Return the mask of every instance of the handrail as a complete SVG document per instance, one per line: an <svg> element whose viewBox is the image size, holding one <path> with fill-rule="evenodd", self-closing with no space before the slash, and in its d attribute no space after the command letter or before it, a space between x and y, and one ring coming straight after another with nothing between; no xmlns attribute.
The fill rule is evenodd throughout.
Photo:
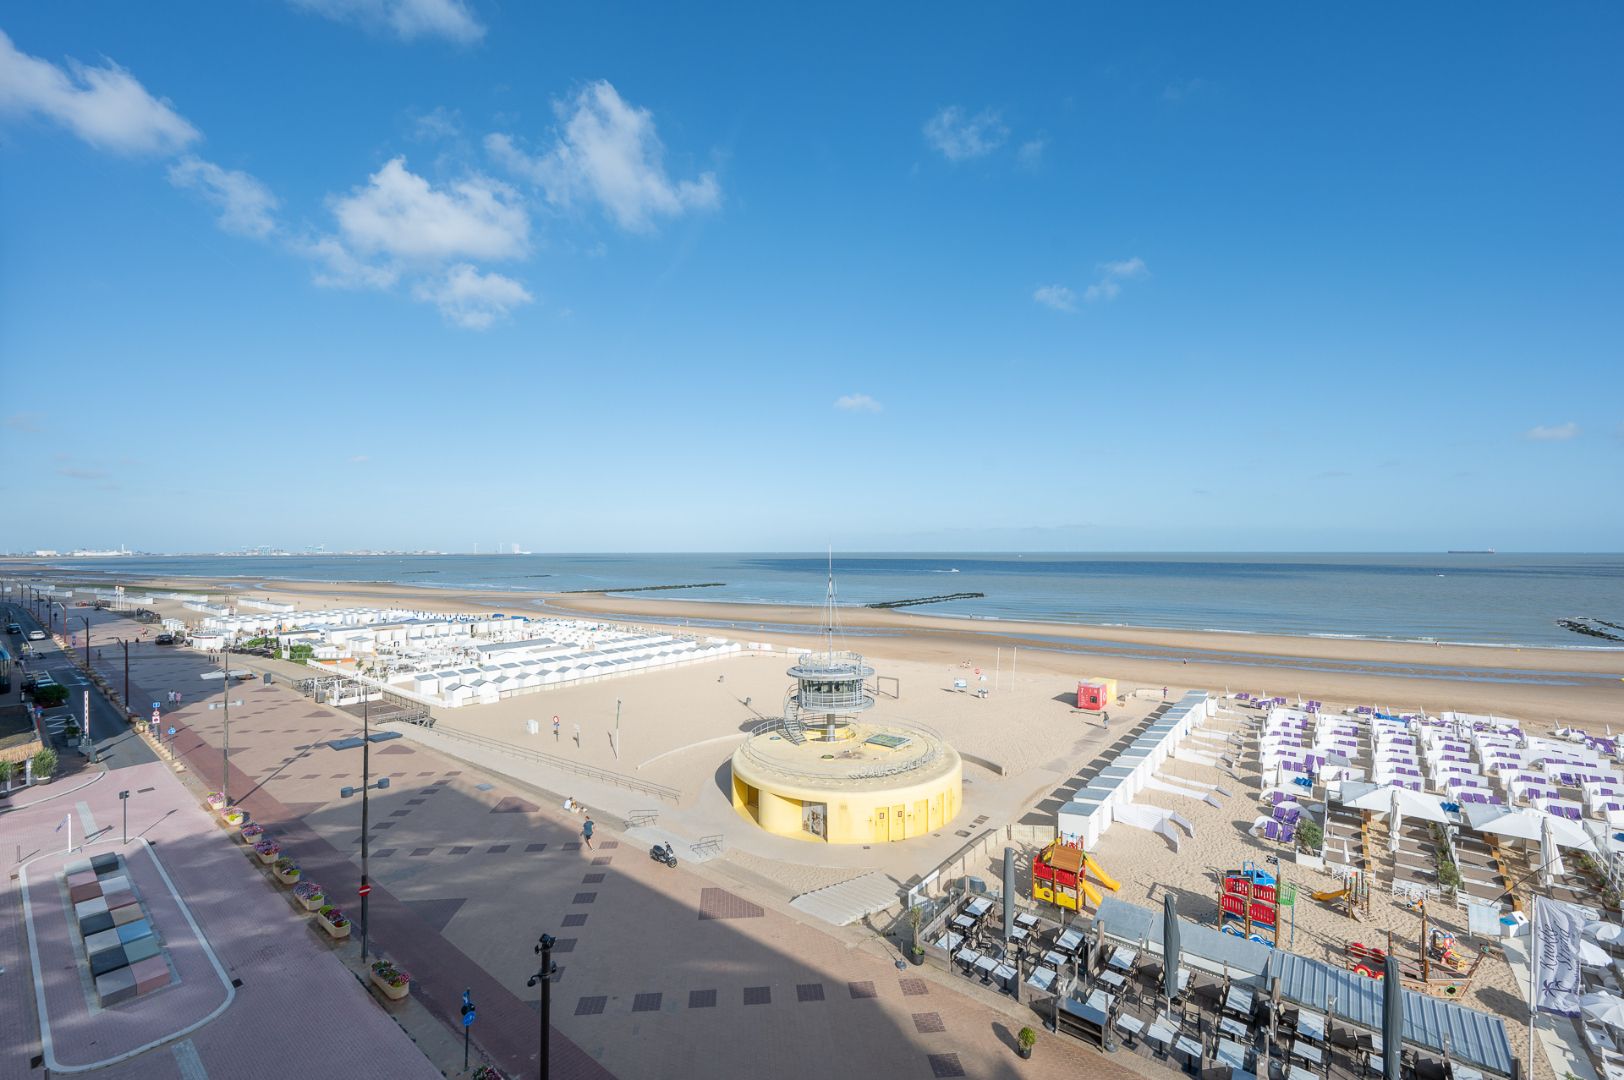
<svg viewBox="0 0 1624 1080"><path fill-rule="evenodd" d="M617 785L673 802L680 802L681 793L678 789L639 780L608 770L597 768L457 729L436 725L431 731L534 763L561 769L584 777Z"/></svg>

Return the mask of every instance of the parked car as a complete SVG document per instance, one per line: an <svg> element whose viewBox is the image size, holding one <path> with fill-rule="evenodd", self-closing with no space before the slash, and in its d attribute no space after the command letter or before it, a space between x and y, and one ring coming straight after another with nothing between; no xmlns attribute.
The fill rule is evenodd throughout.
<svg viewBox="0 0 1624 1080"><path fill-rule="evenodd" d="M172 645L176 643L176 639L174 634L169 632L165 632L157 635L154 639L155 645Z"/></svg>
<svg viewBox="0 0 1624 1080"><path fill-rule="evenodd" d="M29 632L27 636L29 640L34 641L45 640L47 636L43 630L36 629Z"/></svg>
<svg viewBox="0 0 1624 1080"><path fill-rule="evenodd" d="M23 632L20 624L14 622L7 625L7 633L14 636L20 636Z"/></svg>

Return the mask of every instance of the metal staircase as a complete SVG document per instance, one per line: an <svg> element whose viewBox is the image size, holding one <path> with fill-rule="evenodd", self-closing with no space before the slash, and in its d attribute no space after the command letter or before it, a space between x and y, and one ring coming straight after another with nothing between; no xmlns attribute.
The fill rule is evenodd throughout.
<svg viewBox="0 0 1624 1080"><path fill-rule="evenodd" d="M786 703L781 725L783 737L792 744L800 745L805 742L805 729L799 715L799 708L794 699L790 698Z"/></svg>

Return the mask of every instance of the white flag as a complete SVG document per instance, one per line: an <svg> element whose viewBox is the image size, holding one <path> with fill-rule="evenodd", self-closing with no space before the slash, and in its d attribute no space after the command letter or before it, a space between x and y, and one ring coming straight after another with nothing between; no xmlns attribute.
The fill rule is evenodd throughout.
<svg viewBox="0 0 1624 1080"><path fill-rule="evenodd" d="M1541 1010L1567 1016L1577 1016L1580 1012L1581 979L1580 946L1584 927L1594 914L1580 906L1544 897L1536 897L1532 928L1532 946L1534 973L1534 1006Z"/></svg>

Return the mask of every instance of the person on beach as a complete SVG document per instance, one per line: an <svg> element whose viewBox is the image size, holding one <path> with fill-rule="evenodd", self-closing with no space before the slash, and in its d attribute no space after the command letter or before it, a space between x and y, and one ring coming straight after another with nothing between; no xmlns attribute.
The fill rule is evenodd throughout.
<svg viewBox="0 0 1624 1080"><path fill-rule="evenodd" d="M581 834L588 850L592 849L592 836L594 828L594 823L588 814L583 824Z"/></svg>
<svg viewBox="0 0 1624 1080"><path fill-rule="evenodd" d="M581 732L579 723L578 722L574 724L574 742L578 749L581 747Z"/></svg>
<svg viewBox="0 0 1624 1080"><path fill-rule="evenodd" d="M552 730L555 737L555 743L559 741L560 735L560 721L556 716L552 722Z"/></svg>
<svg viewBox="0 0 1624 1080"><path fill-rule="evenodd" d="M1162 689L1162 700L1165 701L1167 697L1168 693L1168 689L1165 685Z"/></svg>
<svg viewBox="0 0 1624 1080"><path fill-rule="evenodd" d="M1109 730L1109 712L1102 712L1102 727L1107 733Z"/></svg>

